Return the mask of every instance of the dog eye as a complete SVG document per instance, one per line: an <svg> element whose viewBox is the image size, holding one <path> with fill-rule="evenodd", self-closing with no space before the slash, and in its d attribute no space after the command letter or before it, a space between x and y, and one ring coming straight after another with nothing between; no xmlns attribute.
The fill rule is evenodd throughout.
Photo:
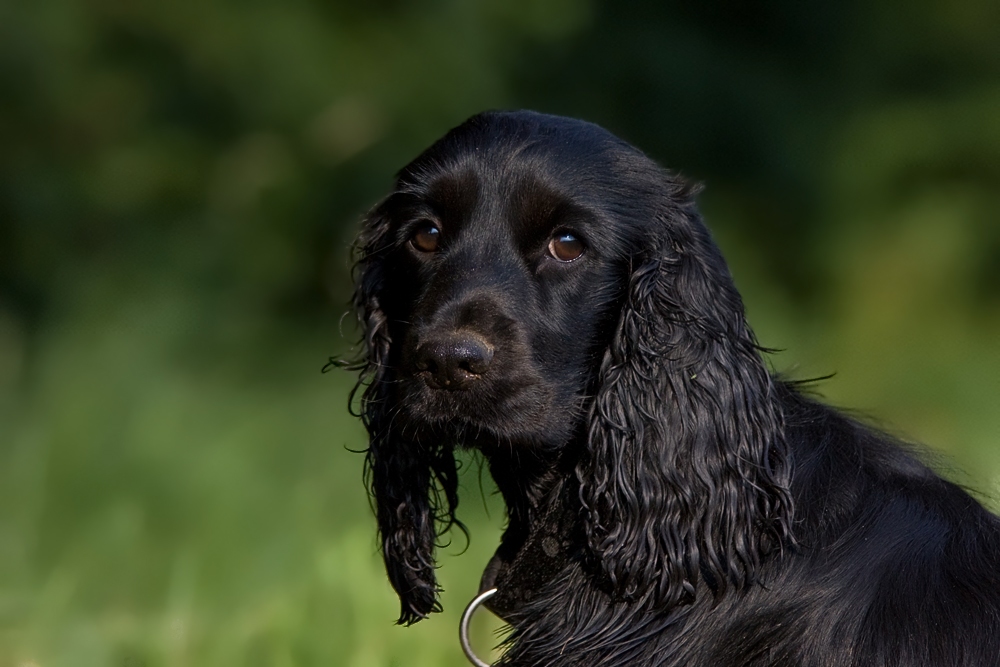
<svg viewBox="0 0 1000 667"><path fill-rule="evenodd" d="M416 228L410 239L410 243L416 250L427 253L436 251L438 247L440 236L440 231L433 223L425 222Z"/></svg>
<svg viewBox="0 0 1000 667"><path fill-rule="evenodd" d="M561 262L570 262L576 260L583 254L585 247L582 241L572 234L567 232L561 232L553 236L548 245L548 252L552 257Z"/></svg>

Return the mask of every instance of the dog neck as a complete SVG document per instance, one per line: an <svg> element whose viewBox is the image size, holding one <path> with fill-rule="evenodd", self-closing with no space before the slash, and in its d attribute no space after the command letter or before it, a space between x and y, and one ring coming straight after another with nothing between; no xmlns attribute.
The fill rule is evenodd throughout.
<svg viewBox="0 0 1000 667"><path fill-rule="evenodd" d="M480 593L494 587L499 591L486 603L489 609L505 620L537 595L540 590L563 570L569 561L582 547L584 539L580 531L578 486L569 461L563 456L553 461L529 456L517 458L515 466L509 458L502 462L490 457L490 469L507 506L508 524L497 550L484 571L480 586Z"/></svg>

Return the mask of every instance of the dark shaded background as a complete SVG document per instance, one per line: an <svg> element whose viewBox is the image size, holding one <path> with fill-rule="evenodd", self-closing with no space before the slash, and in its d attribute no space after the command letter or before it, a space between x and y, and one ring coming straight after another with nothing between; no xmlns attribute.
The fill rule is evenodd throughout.
<svg viewBox="0 0 1000 667"><path fill-rule="evenodd" d="M375 554L374 529L360 479L362 432L345 410L349 375L319 373L327 358L352 353L352 320L339 325L349 293L347 249L361 214L388 190L393 172L451 126L482 109L525 107L595 120L706 186L701 205L732 265L762 344L786 350L772 358L775 368L800 378L837 373L820 386L830 402L854 407L942 453L937 467L992 500L1000 494L1000 8L995 0L920 0L913 2L612 2L512 0L329 2L298 0L131 2L123 0L12 0L0 4L0 666L462 665L454 624L496 542L503 510L470 460L463 504L474 541L460 559L461 540L443 552L446 613L408 630L391 626L397 607ZM476 643L489 646L491 627L483 621Z"/></svg>

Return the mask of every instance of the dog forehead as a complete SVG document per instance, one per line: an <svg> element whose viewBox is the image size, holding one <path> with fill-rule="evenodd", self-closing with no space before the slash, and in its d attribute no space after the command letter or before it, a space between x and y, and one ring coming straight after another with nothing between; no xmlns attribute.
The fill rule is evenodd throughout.
<svg viewBox="0 0 1000 667"><path fill-rule="evenodd" d="M569 202L579 202L580 198L569 183L562 183L549 172L538 165L519 160L505 160L498 164L485 155L482 163L475 166L467 164L459 171L441 173L428 187L428 197L433 206L447 214L460 215L470 224L480 223L495 226L502 220L517 226L516 232L525 232L524 226L538 223Z"/></svg>

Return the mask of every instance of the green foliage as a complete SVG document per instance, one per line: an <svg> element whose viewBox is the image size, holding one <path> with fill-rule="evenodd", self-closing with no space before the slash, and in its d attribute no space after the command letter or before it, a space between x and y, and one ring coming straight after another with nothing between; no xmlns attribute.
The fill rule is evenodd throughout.
<svg viewBox="0 0 1000 667"><path fill-rule="evenodd" d="M497 540L503 510L472 459L465 468L462 510L474 539L443 549L444 613L409 630L391 626L397 607L381 569L361 475L363 432L345 409L350 376L319 373L328 356L352 355L353 327L339 324L349 292L347 249L359 218L387 189L393 172L446 129L484 108L529 107L598 121L708 186L701 204L729 259L763 344L787 350L772 359L776 367L798 378L838 373L819 386L832 403L859 408L898 432L933 445L941 469L991 500L1000 495L1000 94L1000 10L992 0L854 3L618 3L577 0L380 0L370 3L64 0L0 3L0 666L462 665L455 625ZM490 646L492 625L477 627L477 646Z"/></svg>

